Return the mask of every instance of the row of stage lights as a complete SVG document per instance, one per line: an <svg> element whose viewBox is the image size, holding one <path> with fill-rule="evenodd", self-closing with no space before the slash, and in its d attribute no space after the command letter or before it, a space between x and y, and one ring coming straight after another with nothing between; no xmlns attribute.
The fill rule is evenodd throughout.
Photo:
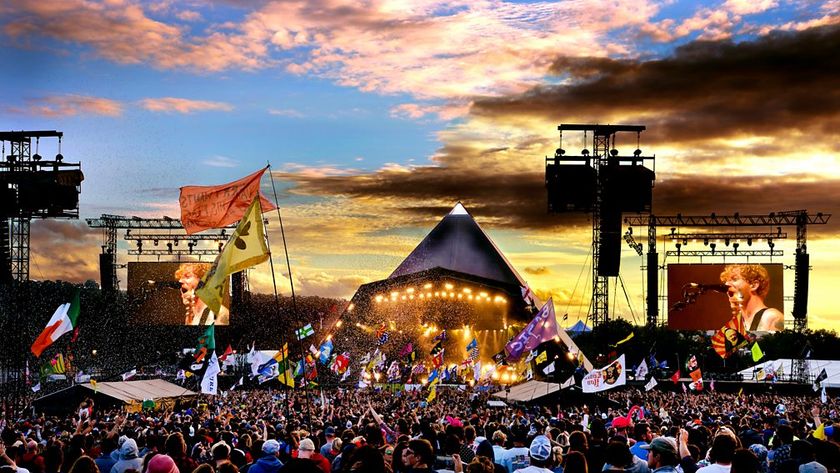
<svg viewBox="0 0 840 473"><path fill-rule="evenodd" d="M500 295L491 297L487 292L481 291L474 294L472 289L466 287L457 292L453 284L449 283L445 283L442 289L434 290L432 283L428 283L423 286L422 290L418 290L412 287L406 288L404 292L397 291L393 291L388 295L381 294L374 296L374 301L377 303L397 302L402 301L436 299L434 298L464 300L476 302L491 302L503 304L507 303L507 299Z"/></svg>

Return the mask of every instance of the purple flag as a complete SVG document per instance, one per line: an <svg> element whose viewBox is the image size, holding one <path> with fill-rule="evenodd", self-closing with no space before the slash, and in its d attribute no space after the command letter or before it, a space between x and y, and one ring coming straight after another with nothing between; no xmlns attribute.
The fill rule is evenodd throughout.
<svg viewBox="0 0 840 473"><path fill-rule="evenodd" d="M400 357L404 357L410 354L413 350L413 346L411 342L409 342L400 352L398 356Z"/></svg>
<svg viewBox="0 0 840 473"><path fill-rule="evenodd" d="M507 360L512 361L518 360L524 352L533 350L541 343L551 340L558 335L558 327L552 300L550 297L531 322L517 335L509 342L504 346L507 353Z"/></svg>

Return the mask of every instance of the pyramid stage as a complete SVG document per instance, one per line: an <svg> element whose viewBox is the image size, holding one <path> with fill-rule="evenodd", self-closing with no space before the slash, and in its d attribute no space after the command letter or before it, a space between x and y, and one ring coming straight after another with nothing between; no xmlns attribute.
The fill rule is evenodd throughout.
<svg viewBox="0 0 840 473"><path fill-rule="evenodd" d="M388 332L387 341L382 344L382 350L394 355L410 343L423 355L438 341L433 339L445 328L448 338L443 342L447 363L458 363L466 357L466 346L474 337L480 348L480 359L487 360L503 349L505 343L532 319L537 307L522 297L526 283L464 207L459 202L387 278L360 286L342 317L345 328L336 336L356 341L361 352L372 350L378 343L383 330Z"/></svg>

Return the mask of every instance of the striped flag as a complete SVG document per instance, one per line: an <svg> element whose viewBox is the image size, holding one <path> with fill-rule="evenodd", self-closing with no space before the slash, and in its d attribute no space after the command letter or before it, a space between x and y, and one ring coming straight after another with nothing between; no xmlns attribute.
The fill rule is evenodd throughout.
<svg viewBox="0 0 840 473"><path fill-rule="evenodd" d="M39 357L43 351L60 337L65 334L72 331L76 327L78 318L80 311L79 294L79 290L76 290L71 302L62 304L58 307L50 319L45 328L31 346L31 350L36 357Z"/></svg>
<svg viewBox="0 0 840 473"><path fill-rule="evenodd" d="M306 324L305 326L295 331L297 339L301 340L315 334L311 324Z"/></svg>

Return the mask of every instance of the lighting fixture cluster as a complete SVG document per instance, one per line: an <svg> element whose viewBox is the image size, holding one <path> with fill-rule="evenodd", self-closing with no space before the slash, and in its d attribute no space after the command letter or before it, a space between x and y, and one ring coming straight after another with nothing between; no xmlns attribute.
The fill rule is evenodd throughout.
<svg viewBox="0 0 840 473"><path fill-rule="evenodd" d="M417 300L422 301L427 300L442 299L459 300L471 302L505 304L507 303L507 299L500 295L492 295L484 291L474 291L470 287L457 288L451 283L445 283L439 287L435 287L432 283L426 283L420 288L408 287L403 290L395 290L387 294L377 294L373 298L376 303L383 303L409 301Z"/></svg>

